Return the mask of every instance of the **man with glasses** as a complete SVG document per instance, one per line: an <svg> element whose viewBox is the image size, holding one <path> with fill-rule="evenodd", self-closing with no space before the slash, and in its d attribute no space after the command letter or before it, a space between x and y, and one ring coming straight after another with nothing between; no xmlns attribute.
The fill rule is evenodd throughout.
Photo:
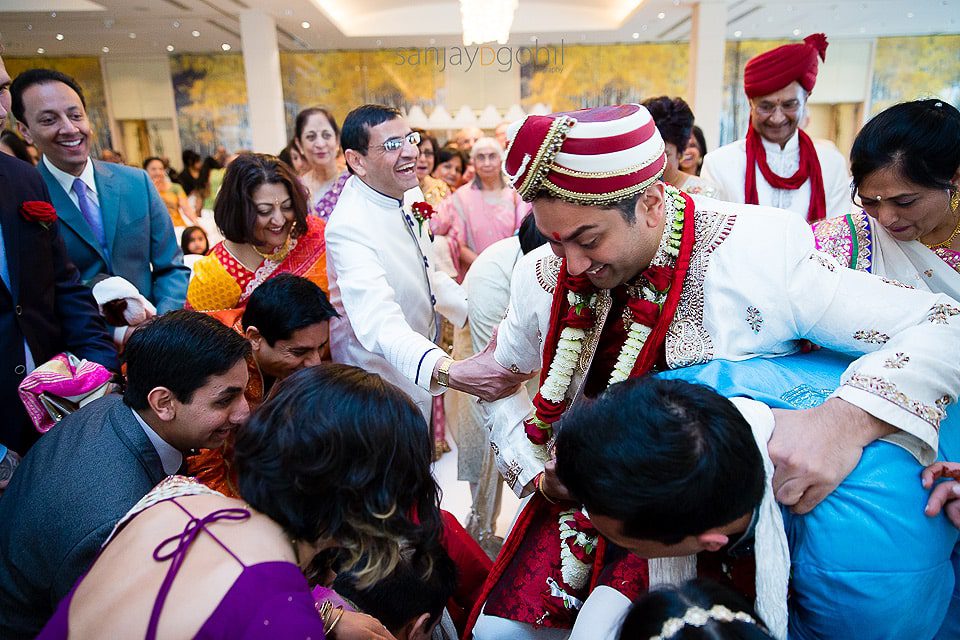
<svg viewBox="0 0 960 640"><path fill-rule="evenodd" d="M454 375L450 369L454 362L436 343L439 338L439 313L458 326L464 325L467 309L465 292L448 276L436 268L429 221L432 210L424 201L415 171L420 133L414 132L396 109L378 105L364 105L352 111L343 122L341 142L350 175L326 228L330 299L340 317L332 319L330 330L332 359L378 373L411 396L429 423L432 396L441 393ZM507 382L489 397L512 391L525 376L517 376L517 382Z"/></svg>
<svg viewBox="0 0 960 640"><path fill-rule="evenodd" d="M744 90L750 102L750 124L746 138L721 147L710 153L704 158L702 177L720 186L721 193L718 198L732 202L765 205L796 212L810 222L845 213L849 210L849 182L845 160L834 145L826 141L813 141L799 126L807 116L806 103L817 77L818 57L825 60L827 42L824 34L812 34L801 43L785 45L759 55L748 61L744 71Z"/></svg>

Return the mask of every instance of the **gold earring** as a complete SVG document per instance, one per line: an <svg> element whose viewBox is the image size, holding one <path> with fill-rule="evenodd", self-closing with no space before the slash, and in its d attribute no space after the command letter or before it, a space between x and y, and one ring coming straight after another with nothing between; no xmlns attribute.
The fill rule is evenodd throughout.
<svg viewBox="0 0 960 640"><path fill-rule="evenodd" d="M952 190L952 194L950 200L950 204L952 212L955 213L957 212L958 208L960 208L960 188L956 188Z"/></svg>

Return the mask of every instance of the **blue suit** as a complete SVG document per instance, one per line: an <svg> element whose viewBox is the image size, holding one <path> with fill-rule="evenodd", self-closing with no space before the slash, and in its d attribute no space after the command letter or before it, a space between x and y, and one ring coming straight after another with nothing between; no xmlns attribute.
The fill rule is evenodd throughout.
<svg viewBox="0 0 960 640"><path fill-rule="evenodd" d="M920 484L921 465L903 448L879 440L867 446L856 469L826 498L807 515L796 515L783 508L784 521L791 554L790 639L811 640L818 638L899 639L957 638L960 627L960 591L957 583L959 531L942 515L932 519L922 513L929 493ZM658 375L705 384L727 397L747 396L774 408L805 409L820 405L838 386L841 375L853 358L824 350L809 354L768 359L756 358L742 362L714 361L704 365L663 372ZM941 424L939 459L960 460L960 416L954 409Z"/></svg>
<svg viewBox="0 0 960 640"><path fill-rule="evenodd" d="M7 270L0 282L0 421L0 443L23 455L38 437L17 394L17 388L26 375L24 340L28 345L36 365L42 364L60 352L69 351L82 358L97 362L114 371L119 371L116 351L89 289L81 284L77 270L70 261L61 238L64 228L58 221L46 226L26 220L20 212L21 203L29 201L50 201L47 189L33 166L0 153L0 240Z"/></svg>
<svg viewBox="0 0 960 640"><path fill-rule="evenodd" d="M81 279L88 283L103 275L117 275L129 281L162 313L184 307L190 271L183 263L182 253L175 236L169 213L147 174L142 170L121 165L90 160L93 164L98 196L109 255L109 261L79 209L43 162L38 165L62 224L63 239L70 257L80 271Z"/></svg>

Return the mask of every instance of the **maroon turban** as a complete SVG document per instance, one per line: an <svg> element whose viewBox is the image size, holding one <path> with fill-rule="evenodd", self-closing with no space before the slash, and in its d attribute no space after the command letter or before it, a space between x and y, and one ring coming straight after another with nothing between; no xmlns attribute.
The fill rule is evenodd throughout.
<svg viewBox="0 0 960 640"><path fill-rule="evenodd" d="M818 71L818 57L825 61L825 54L828 44L824 33L816 33L805 37L802 43L784 45L751 58L746 65L744 73L744 88L748 99L773 93L796 81L809 93L814 87Z"/></svg>

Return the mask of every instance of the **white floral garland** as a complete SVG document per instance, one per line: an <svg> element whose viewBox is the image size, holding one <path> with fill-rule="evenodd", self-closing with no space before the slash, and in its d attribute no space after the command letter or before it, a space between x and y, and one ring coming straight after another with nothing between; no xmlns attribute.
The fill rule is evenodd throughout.
<svg viewBox="0 0 960 640"><path fill-rule="evenodd" d="M566 395L576 366L580 359L587 332L582 329L567 327L562 330L554 358L540 392L544 399L554 403L562 402ZM581 589L590 577L592 565L583 562L574 554L565 541L574 536L575 544L591 554L597 543L598 536L590 536L569 525L577 509L563 511L559 516L561 574L563 581L573 589ZM672 210L652 265L674 264L679 254L686 202L679 190L668 186L667 193ZM628 329L627 338L618 355L608 386L626 380L629 376L643 347L651 332L651 328L634 321ZM565 607L579 609L583 603L567 593L549 576L547 582L552 594L563 599ZM662 307L668 291L658 292L648 281L641 288L641 297ZM568 292L568 301L571 306L587 305L593 309L597 298L596 294L586 295ZM532 420L541 423L535 415Z"/></svg>
<svg viewBox="0 0 960 640"><path fill-rule="evenodd" d="M581 356L587 332L580 328L566 327L561 332L554 358L550 365L547 376L540 390L541 397L553 403L559 403L563 401L571 383L574 371ZM652 264L674 262L678 256L686 203L679 191L672 187L666 187L672 210L657 253ZM628 329L627 338L618 355L614 369L608 382L608 386L626 380L629 376L644 345L651 332L651 328L633 321ZM594 307L597 297L595 293L588 296L568 291L568 302L573 307L585 306ZM662 306L667 294L658 292L649 283L645 283L641 290L642 298Z"/></svg>
<svg viewBox="0 0 960 640"><path fill-rule="evenodd" d="M597 544L598 536L594 535L588 535L571 526L569 522L574 521L574 517L578 509L572 509L560 513L559 519L561 566L561 573L564 583L575 589L580 589L585 586L590 576L592 565L583 562L575 555L566 543L567 539L573 537L576 545L584 549L587 554L591 553Z"/></svg>

